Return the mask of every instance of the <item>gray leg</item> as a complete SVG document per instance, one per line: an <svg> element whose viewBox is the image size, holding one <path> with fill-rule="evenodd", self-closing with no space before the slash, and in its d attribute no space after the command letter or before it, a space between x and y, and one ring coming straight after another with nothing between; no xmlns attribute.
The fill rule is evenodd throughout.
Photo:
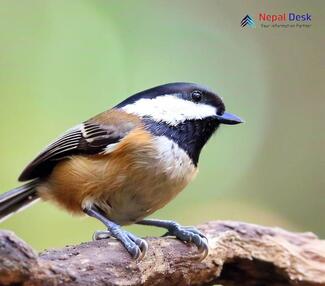
<svg viewBox="0 0 325 286"><path fill-rule="evenodd" d="M111 236L119 240L134 259L141 260L144 256L147 250L148 246L146 241L137 237L131 233L124 230L117 224L113 222L106 218L100 210L94 206L91 207L84 209L84 212L90 216L95 218L101 221L108 229L107 231L98 231L94 234L93 239L97 240L98 239L106 238Z"/></svg>
<svg viewBox="0 0 325 286"><path fill-rule="evenodd" d="M172 235L184 242L193 242L198 248L201 254L200 260L203 260L208 254L208 240L206 236L194 227L184 227L173 221L165 220L150 219L146 219L141 221L137 222L137 224L155 226L167 229L167 233L163 236Z"/></svg>

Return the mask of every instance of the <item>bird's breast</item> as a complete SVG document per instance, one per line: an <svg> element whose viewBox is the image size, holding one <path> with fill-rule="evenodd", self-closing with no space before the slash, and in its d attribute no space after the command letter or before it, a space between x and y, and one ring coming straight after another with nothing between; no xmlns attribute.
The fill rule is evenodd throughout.
<svg viewBox="0 0 325 286"><path fill-rule="evenodd" d="M127 168L121 167L120 175L123 182L121 187L116 191L109 195L107 212L112 219L122 224L127 224L132 223L141 219L167 204L171 200L192 180L196 173L196 169L188 155L171 140L164 136L154 136L149 135L149 139L145 145L145 148L134 149L133 158L126 161L132 162Z"/></svg>

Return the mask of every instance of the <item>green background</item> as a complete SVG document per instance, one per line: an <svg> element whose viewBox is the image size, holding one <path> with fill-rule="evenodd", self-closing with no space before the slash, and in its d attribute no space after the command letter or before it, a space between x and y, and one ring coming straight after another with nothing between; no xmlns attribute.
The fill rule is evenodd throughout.
<svg viewBox="0 0 325 286"><path fill-rule="evenodd" d="M79 1L0 1L0 156L0 187L1 193L18 185L16 180L24 166L45 146L66 129L112 106L133 93L163 83L179 81L197 82L208 86L224 98L227 110L245 118L246 124L232 127L223 126L205 148L200 160L200 171L196 180L172 202L152 217L174 219L183 224L195 224L218 219L237 220L282 227L295 231L312 231L321 236L325 237L324 152L324 49L323 35L325 1L319 1ZM89 240L94 230L104 228L92 218L75 218L49 203L39 203L33 207L14 216L1 224L1 228L11 229L37 249L56 247ZM312 14L311 28L262 29L257 19L258 12L274 13L295 12ZM142 236L160 234L156 229L131 225L131 230ZM248 13L256 20L256 28L241 28L239 22Z"/></svg>

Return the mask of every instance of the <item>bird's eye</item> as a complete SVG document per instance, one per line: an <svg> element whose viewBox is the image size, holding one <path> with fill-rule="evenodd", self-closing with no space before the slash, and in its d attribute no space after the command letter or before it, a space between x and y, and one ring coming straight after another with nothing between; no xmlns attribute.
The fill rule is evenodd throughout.
<svg viewBox="0 0 325 286"><path fill-rule="evenodd" d="M192 92L191 95L194 102L198 102L201 101L202 97L202 92L197 90L196 90Z"/></svg>

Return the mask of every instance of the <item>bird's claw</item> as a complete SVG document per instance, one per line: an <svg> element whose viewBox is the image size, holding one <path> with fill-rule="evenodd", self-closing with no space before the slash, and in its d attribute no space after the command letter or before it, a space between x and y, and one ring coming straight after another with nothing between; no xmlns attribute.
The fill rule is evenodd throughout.
<svg viewBox="0 0 325 286"><path fill-rule="evenodd" d="M209 250L208 242L208 238L201 232L197 229L193 227L185 227L178 225L180 224L175 223L168 231L164 236L168 236L170 235L174 236L180 240L187 243L192 242L196 245L198 249L200 254L199 259L201 261L207 257Z"/></svg>
<svg viewBox="0 0 325 286"><path fill-rule="evenodd" d="M138 261L142 260L146 253L148 248L148 244L145 240L141 239L129 232L125 231L120 228L116 228L116 229L100 231L96 231L93 235L93 240L97 240L106 239L110 237L113 237L120 241L132 257L134 259Z"/></svg>
<svg viewBox="0 0 325 286"><path fill-rule="evenodd" d="M148 250L148 246L147 242L143 239L139 238L136 236L129 232L124 231L126 235L131 242L131 246L129 249L128 247L124 245L135 260L140 261L141 261L146 254L147 250Z"/></svg>

